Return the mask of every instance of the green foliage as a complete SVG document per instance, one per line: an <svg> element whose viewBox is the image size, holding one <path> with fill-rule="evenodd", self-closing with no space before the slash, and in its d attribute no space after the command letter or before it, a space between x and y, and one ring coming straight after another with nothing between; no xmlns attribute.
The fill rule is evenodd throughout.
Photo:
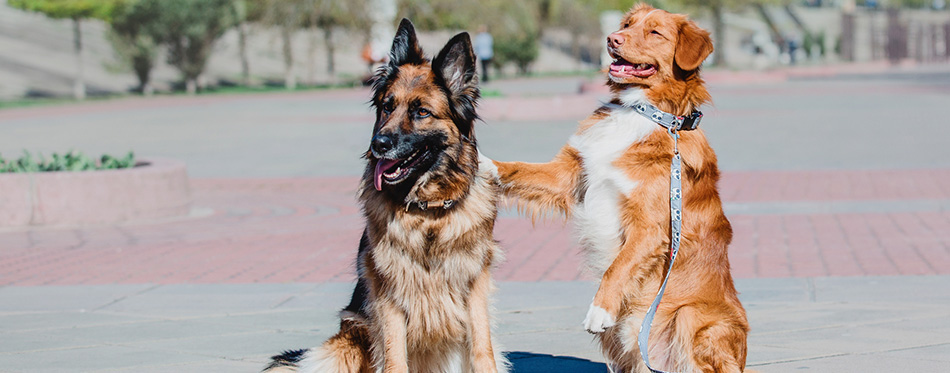
<svg viewBox="0 0 950 373"><path fill-rule="evenodd" d="M237 22L232 0L137 0L154 14L151 26L146 28L155 40L167 47L168 62L179 70L185 80L193 82L204 70L215 43L225 32Z"/></svg>
<svg viewBox="0 0 950 373"><path fill-rule="evenodd" d="M112 13L112 9L126 0L8 0L7 3L14 8L42 13L52 18L70 18L74 19L93 18L108 20Z"/></svg>
<svg viewBox="0 0 950 373"><path fill-rule="evenodd" d="M140 90L145 90L150 81L150 73L155 64L158 46L156 36L162 32L156 7L154 2L129 0L122 3L113 9L110 23L111 29L107 36L114 49L122 60L123 64L130 68L136 75L140 83Z"/></svg>
<svg viewBox="0 0 950 373"><path fill-rule="evenodd" d="M815 57L822 56L826 55L826 50L825 44L826 36L824 30L817 33L806 33L803 39L802 46L806 53L810 57ZM812 50L816 45L818 48L818 56L812 56Z"/></svg>
<svg viewBox="0 0 950 373"><path fill-rule="evenodd" d="M900 7L905 8L915 8L915 9L932 7L933 2L930 0L893 0L884 3L887 5ZM858 1L857 4L860 5L865 5L865 1ZM878 6L881 6L881 1L877 1Z"/></svg>
<svg viewBox="0 0 950 373"><path fill-rule="evenodd" d="M104 155L97 161L80 153L71 151L63 155L54 153L50 160L42 156L36 157L25 150L23 155L19 159L7 161L0 155L0 173L56 172L61 171L75 172L80 171L103 170L121 169L134 167L136 163L134 153L130 151L127 155L121 158L117 158L110 155Z"/></svg>
<svg viewBox="0 0 950 373"><path fill-rule="evenodd" d="M539 52L538 39L529 34L520 36L506 35L495 39L494 46L495 57L493 63L500 65L511 63L516 65L520 74L528 74L530 70L530 64L537 59Z"/></svg>
<svg viewBox="0 0 950 373"><path fill-rule="evenodd" d="M400 0L398 18L406 17L412 20L419 29L458 29L474 31L480 25L486 25L494 40L494 64L498 66L514 63L522 73L526 73L538 55L538 45L544 20L547 16L542 17L544 7L550 8L550 4L543 6L549 0L489 0L477 1L435 0Z"/></svg>

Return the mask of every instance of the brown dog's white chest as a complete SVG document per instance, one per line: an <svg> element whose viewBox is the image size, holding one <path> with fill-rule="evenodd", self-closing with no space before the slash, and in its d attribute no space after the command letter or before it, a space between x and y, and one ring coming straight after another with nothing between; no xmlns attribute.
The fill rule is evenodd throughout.
<svg viewBox="0 0 950 373"><path fill-rule="evenodd" d="M583 197L575 210L575 226L580 243L586 254L588 264L594 275L600 276L616 257L622 242L623 229L621 215L621 201L635 194L638 187L644 180L636 180L630 177L630 172L617 166L619 159L624 156L628 149L658 130L660 127L631 108L618 107L611 110L609 115L595 124L571 137L568 144L576 149L582 158L582 171L584 183ZM625 94L630 104L644 100L641 91L637 89Z"/></svg>

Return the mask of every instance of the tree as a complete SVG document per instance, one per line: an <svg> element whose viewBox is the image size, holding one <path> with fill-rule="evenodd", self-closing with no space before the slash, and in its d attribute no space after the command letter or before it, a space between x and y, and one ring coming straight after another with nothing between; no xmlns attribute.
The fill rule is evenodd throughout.
<svg viewBox="0 0 950 373"><path fill-rule="evenodd" d="M725 33L726 29L723 17L724 12L729 11L740 10L753 5L760 5L777 3L784 0L668 0L683 7L702 8L708 10L711 14L713 22L713 28L712 32L714 41L719 44L714 50L713 66L724 66L727 62L726 48L722 44L725 39Z"/></svg>
<svg viewBox="0 0 950 373"><path fill-rule="evenodd" d="M71 19L73 23L74 50L76 58L76 74L74 79L73 92L74 99L83 100L86 95L86 91L84 79L84 63L82 46L81 25L81 20L92 18L108 20L113 8L124 0L8 0L8 4L15 8L42 13L51 18L60 19Z"/></svg>
<svg viewBox="0 0 950 373"><path fill-rule="evenodd" d="M333 39L333 33L336 28L357 29L369 31L372 21L368 15L370 11L369 0L350 0L346 1L332 0L309 0L307 7L310 11L306 23L311 28L317 28L321 30L327 51L327 72L332 76L335 72L335 47Z"/></svg>
<svg viewBox="0 0 950 373"><path fill-rule="evenodd" d="M295 32L304 25L308 14L305 10L310 0L264 0L262 21L267 24L278 28L282 42L282 52L284 61L285 73L284 79L286 88L291 90L296 88L297 83L296 74L294 70L294 55L293 51L292 38Z"/></svg>
<svg viewBox="0 0 950 373"><path fill-rule="evenodd" d="M232 0L140 0L151 8L156 9L156 21L160 26L153 29L153 37L167 48L168 62L179 70L186 85L186 91L190 94L196 94L198 87L198 78L203 74L212 51L217 40L236 23Z"/></svg>
<svg viewBox="0 0 950 373"><path fill-rule="evenodd" d="M127 1L114 8L111 17L109 39L116 52L133 71L140 82L137 90L145 95L151 95L154 90L151 84L150 74L155 64L158 44L155 37L160 31L161 24L158 20L158 11L154 2L134 1Z"/></svg>
<svg viewBox="0 0 950 373"><path fill-rule="evenodd" d="M250 66L247 45L247 39L249 32L248 22L259 7L256 1L252 2L248 0L233 0L231 9L233 16L237 24L236 26L238 34L239 57L241 62L242 82L245 86L251 85Z"/></svg>
<svg viewBox="0 0 950 373"><path fill-rule="evenodd" d="M477 2L471 1L439 0L400 0L400 17L411 18L420 29L473 29L482 24L487 26L494 39L495 56L492 63L499 67L512 62L517 66L520 73L528 73L531 65L538 55L541 30L539 26L544 20L541 2L549 0L486 0Z"/></svg>

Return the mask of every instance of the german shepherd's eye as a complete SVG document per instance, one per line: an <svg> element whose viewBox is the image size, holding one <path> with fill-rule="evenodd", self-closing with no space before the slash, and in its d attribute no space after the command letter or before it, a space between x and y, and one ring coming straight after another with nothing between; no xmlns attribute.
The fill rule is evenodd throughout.
<svg viewBox="0 0 950 373"><path fill-rule="evenodd" d="M393 112L395 108L394 100L390 99L385 100L382 105L382 109L385 113L389 114Z"/></svg>
<svg viewBox="0 0 950 373"><path fill-rule="evenodd" d="M416 113L416 117L421 119L422 118L426 118L430 116L431 114L432 113L428 110L424 108L419 108Z"/></svg>

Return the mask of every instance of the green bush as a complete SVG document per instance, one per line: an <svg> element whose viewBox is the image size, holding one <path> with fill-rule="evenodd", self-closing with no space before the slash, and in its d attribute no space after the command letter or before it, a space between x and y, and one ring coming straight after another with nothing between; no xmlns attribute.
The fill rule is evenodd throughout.
<svg viewBox="0 0 950 373"><path fill-rule="evenodd" d="M511 36L507 35L501 36L495 39L494 46L495 57L493 63L498 66L502 66L509 63L513 63L517 66L519 74L523 75L528 73L531 65L537 58L539 53L538 41L536 35L526 33L519 36Z"/></svg>
<svg viewBox="0 0 950 373"><path fill-rule="evenodd" d="M130 151L126 156L119 158L108 155L101 156L99 160L95 160L78 152L71 151L63 155L53 153L52 158L47 160L44 156L35 157L25 150L23 156L15 160L6 161L0 154L0 173L54 172L59 171L85 171L119 169L134 167L136 163L134 153Z"/></svg>

